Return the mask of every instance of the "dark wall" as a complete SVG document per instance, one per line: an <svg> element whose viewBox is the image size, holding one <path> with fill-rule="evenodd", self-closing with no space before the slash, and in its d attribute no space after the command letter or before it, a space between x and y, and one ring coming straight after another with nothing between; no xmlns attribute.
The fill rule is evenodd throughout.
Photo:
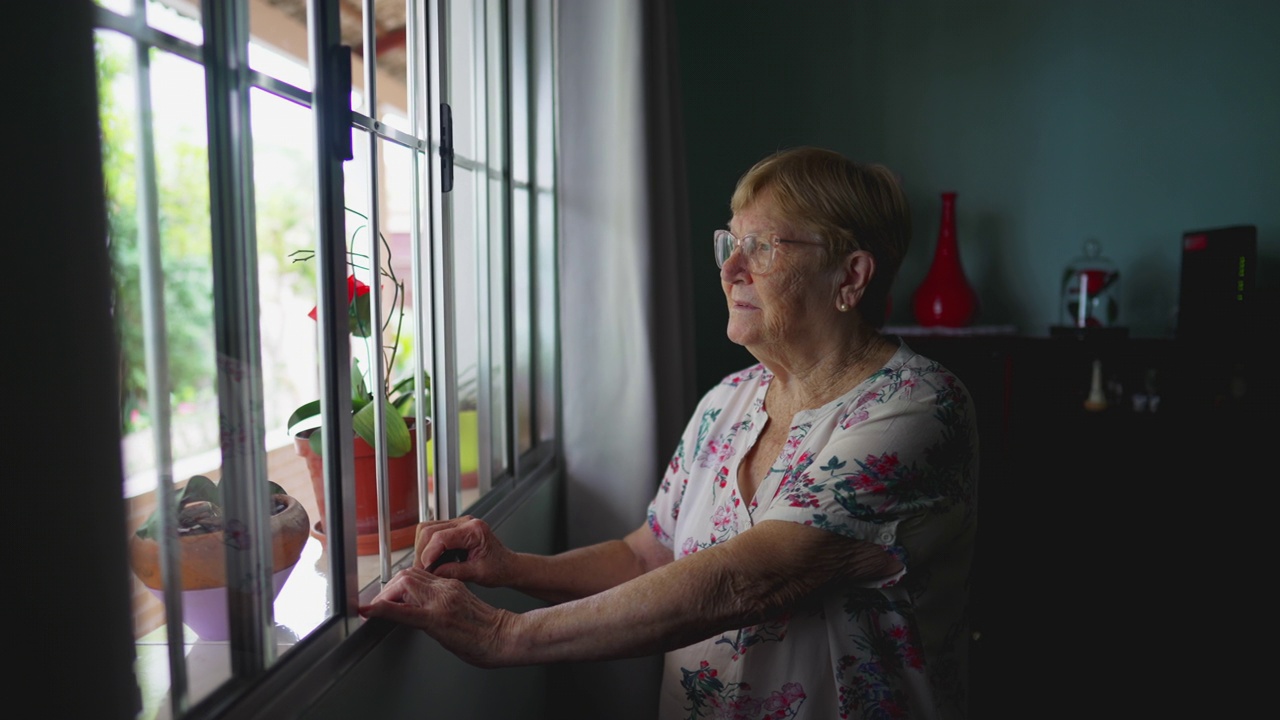
<svg viewBox="0 0 1280 720"><path fill-rule="evenodd" d="M14 17L3 49L9 98L4 115L5 158L4 227L10 330L4 352L4 394L8 409L4 445L4 545L6 549L5 614L10 619L6 681L13 706L38 706L40 716L55 718L133 718L141 704L131 670L134 658L120 449L115 344L109 305L111 283L106 242L106 220L98 132L90 2L28 4Z"/></svg>
<svg viewBox="0 0 1280 720"><path fill-rule="evenodd" d="M739 175L770 150L801 144L825 145L863 161L884 162L901 175L913 208L914 241L895 288L891 325L913 325L910 298L931 263L943 190L957 191L957 232L964 269L983 303L976 324L1014 326L1023 334L1043 337L1060 318L1060 277L1087 238L1096 238L1121 271L1120 323L1140 337L1166 337L1175 320L1182 232L1239 223L1259 226L1258 284L1274 304L1280 280L1280 95L1280 4L1263 0L1033 3L1020 0L925 0L909 3L833 0L780 3L763 0L702 0L677 3L696 295L697 387L702 390L753 359L723 336L727 313L706 239L728 220L727 200Z"/></svg>
<svg viewBox="0 0 1280 720"><path fill-rule="evenodd" d="M851 33L860 14L857 3L826 0L816 2L782 3L761 0L676 2L689 188L697 359L696 385L700 395L726 374L756 362L746 350L724 337L728 315L711 248L712 231L725 227L730 219L729 202L736 181L753 163L777 149L802 144L823 144L851 155L874 154L860 149L873 133L858 129L876 120L850 101L837 99L854 91L849 85L877 62L871 47L854 41Z"/></svg>

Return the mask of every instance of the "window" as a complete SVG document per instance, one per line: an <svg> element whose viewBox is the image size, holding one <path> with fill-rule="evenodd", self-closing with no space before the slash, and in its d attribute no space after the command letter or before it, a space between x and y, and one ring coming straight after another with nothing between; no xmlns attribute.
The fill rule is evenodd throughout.
<svg viewBox="0 0 1280 720"><path fill-rule="evenodd" d="M135 624L145 717L210 716L227 707L278 663L312 663L351 635L360 622L354 608L408 561L418 520L489 512L553 469L558 434L552 0L328 0L250 0L202 4L185 0L99 0L97 41L104 159L123 381L121 417L131 531L147 526L131 553L136 573ZM201 528L221 531L211 566L193 559ZM203 500L178 513L178 498Z"/></svg>

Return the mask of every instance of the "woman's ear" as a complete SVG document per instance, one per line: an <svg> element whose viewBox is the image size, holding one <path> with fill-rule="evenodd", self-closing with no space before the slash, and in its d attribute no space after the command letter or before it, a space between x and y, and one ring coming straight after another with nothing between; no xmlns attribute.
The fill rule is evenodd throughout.
<svg viewBox="0 0 1280 720"><path fill-rule="evenodd" d="M876 261L874 257L870 252L863 250L858 250L851 253L844 261L842 278L837 291L837 307L843 306L850 308L856 307L868 287L875 272Z"/></svg>

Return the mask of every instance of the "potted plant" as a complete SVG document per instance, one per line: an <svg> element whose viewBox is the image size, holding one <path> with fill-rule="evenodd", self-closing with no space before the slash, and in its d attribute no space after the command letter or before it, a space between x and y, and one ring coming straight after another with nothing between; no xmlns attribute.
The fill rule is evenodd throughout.
<svg viewBox="0 0 1280 720"><path fill-rule="evenodd" d="M203 640L217 641L228 639L228 622L226 576L226 545L237 541L238 536L225 530L220 486L203 474L191 477L175 494L174 510L178 519L177 528L184 622ZM269 482L272 506L269 523L273 558L273 597L279 593L299 559L309 535L309 518L301 502L289 495L277 483ZM159 599L163 598L163 580L159 539L162 531L158 507L130 538L130 565L136 576Z"/></svg>
<svg viewBox="0 0 1280 720"><path fill-rule="evenodd" d="M375 414L378 402L383 403L388 463L388 488L391 519L391 550L412 546L418 520L417 431L415 424L415 385L413 375L394 382L391 376L400 347L406 289L390 264L391 248L385 237L379 234L388 262L377 273L389 285L392 293L389 312L376 323L372 317L369 286L356 277L355 269L367 270L368 257L354 250L356 236L368 226L366 215L347 209L366 222L355 229L347 253L352 272L347 278L348 330L355 339L377 338L373 343L352 343L352 347L365 346L365 363L353 358L351 372L355 470L357 549L360 555L376 554L379 550L375 450L376 441ZM319 400L313 400L297 408L287 420L288 431L293 434L296 453L306 461L321 516L312 527L312 534L324 542L325 499ZM367 382L365 374L378 360L375 343L388 339L383 386L374 392L371 372ZM314 250L292 252L295 263L314 259ZM431 407L427 380L425 406ZM317 320L317 311L314 307L308 316ZM429 422L422 432L430 433Z"/></svg>

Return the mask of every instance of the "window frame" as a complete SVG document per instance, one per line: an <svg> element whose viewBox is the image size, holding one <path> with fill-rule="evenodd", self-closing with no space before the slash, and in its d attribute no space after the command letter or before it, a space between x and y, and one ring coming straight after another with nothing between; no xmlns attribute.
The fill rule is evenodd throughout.
<svg viewBox="0 0 1280 720"><path fill-rule="evenodd" d="M147 0L135 0L131 17L95 6L95 29L113 30L131 39L141 58L154 49L179 55L204 67L210 106L209 148L212 237L232 239L214 243L218 353L252 368L257 353L256 273L251 272L256 251L249 94L255 88L316 110L318 318L323 329L327 317L347 314L343 153L352 133L367 132L372 167L377 167L377 143L387 139L414 149L413 234L415 288L430 287L430 318L418 312L418 337L432 337L429 360L418 342L414 374L420 379L430 363L437 475L435 508L442 518L460 514L457 429L458 381L453 322L457 288L452 272L452 204L440 181L450 147L441 130L448 97L448 0L406 4L410 86L427 86L425 97L410 91L411 134L350 110L350 61L341 43L337 0L314 1L308 41L312 57L324 58L314 69L315 87L310 92L249 68L249 2L203 3L206 46L195 45L147 26L143 13ZM558 475L561 463L554 167L555 158L554 83L534 87L535 73L553 79L555 0L476 0L476 63L482 82L475 114L476 157L453 158L477 173L482 191L477 202L480 332L477 394L482 408L503 397L505 414L488 422L505 438L496 444L482 422L480 453L481 497L465 509L497 526L515 510L526 496ZM330 615L281 657L268 639L273 613L271 596L257 589L231 605L233 678L198 701L190 703L177 589L166 588L167 623L170 628L171 717L269 717L274 709L317 695L357 662L390 628L363 623L355 609L381 588L376 580L361 588L357 580L354 521L339 524L346 531L330 539L342 549L331 553ZM234 393L219 382L219 407L230 406L252 440L223 453L223 467L243 468L250 483L228 495L228 517L248 523L264 537L267 519L254 493L265 493L266 476L260 366L247 391ZM325 434L326 477L353 477L351 436L350 343L347 334L321 332L321 356L345 360L322 363L321 401L326 419L334 418L339 431ZM530 329L531 447L521 450L514 326L521 311ZM520 268L514 257L517 165L528 177L528 258L540 266ZM353 483L326 482L329 511L354 519ZM161 458L158 492L162 521L172 527L172 458ZM240 568L258 579L257 588L270 587L270 555L266 545ZM382 583L411 561L407 554L393 564L384 538L380 555ZM511 285L522 271L530 291L526 307L518 308ZM528 133L527 156L514 157L512 134ZM376 63L369 63L366 86L376 109ZM420 241L431 245L431 267L416 262ZM550 214L539 205L539 193L550 194ZM501 38L497 64L492 62L492 39ZM154 190L154 169L138 183ZM385 477L386 451L379 447L379 464ZM139 212L154 219L154 200ZM491 82L501 84L496 110ZM371 172L372 196L377 197L377 172ZM370 212L371 229L377 237L377 212ZM501 361L504 372L494 379L494 360ZM526 55L517 58L522 29ZM153 332L164 335L163 313ZM517 113L522 87L528 102ZM168 432L163 412L156 425ZM421 518L429 511L422 492Z"/></svg>

